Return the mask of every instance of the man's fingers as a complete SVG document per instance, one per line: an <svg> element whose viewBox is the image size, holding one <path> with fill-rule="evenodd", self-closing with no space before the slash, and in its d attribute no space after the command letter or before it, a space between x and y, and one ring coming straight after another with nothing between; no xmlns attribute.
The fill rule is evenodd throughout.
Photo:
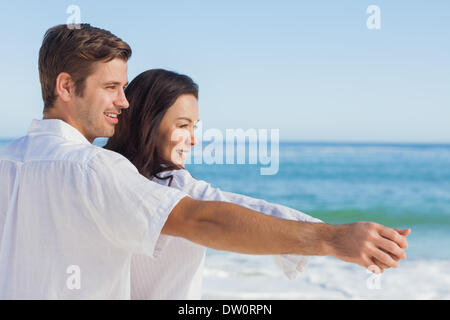
<svg viewBox="0 0 450 320"><path fill-rule="evenodd" d="M406 256L404 250L399 247L396 243L392 241L382 237L381 237L373 242L380 249L391 256L394 260L404 259Z"/></svg>
<svg viewBox="0 0 450 320"><path fill-rule="evenodd" d="M407 236L411 233L411 229L399 229L395 228L393 229L399 233L399 234L403 236Z"/></svg>
<svg viewBox="0 0 450 320"><path fill-rule="evenodd" d="M379 232L379 234L383 237L392 241L396 242L400 248L406 249L408 245L405 236L404 236L400 234L395 230L387 227L382 227Z"/></svg>
<svg viewBox="0 0 450 320"><path fill-rule="evenodd" d="M398 263L388 254L377 248L374 248L371 253L372 257L377 259L379 261L384 264L388 267L391 268L391 267L394 268L398 267Z"/></svg>

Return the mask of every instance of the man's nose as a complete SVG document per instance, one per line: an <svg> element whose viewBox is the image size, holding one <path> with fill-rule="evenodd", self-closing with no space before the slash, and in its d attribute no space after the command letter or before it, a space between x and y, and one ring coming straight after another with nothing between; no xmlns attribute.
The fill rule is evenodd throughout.
<svg viewBox="0 0 450 320"><path fill-rule="evenodd" d="M115 102L115 105L121 108L121 109L125 109L129 108L129 103L127 99L123 89L121 89L119 94Z"/></svg>

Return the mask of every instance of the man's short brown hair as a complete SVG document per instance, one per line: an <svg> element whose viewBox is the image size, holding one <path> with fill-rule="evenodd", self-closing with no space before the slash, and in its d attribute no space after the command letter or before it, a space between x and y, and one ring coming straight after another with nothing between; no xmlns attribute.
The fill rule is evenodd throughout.
<svg viewBox="0 0 450 320"><path fill-rule="evenodd" d="M93 27L88 24L80 24L78 28L70 28L65 24L53 27L48 30L45 35L39 53L39 72L43 98L44 102L44 110L52 107L57 97L55 93L56 79L61 72L67 72L71 77L75 84L75 92L78 96L82 96L84 90L86 78L94 72L93 64L98 61L107 62L117 58L127 61L131 57L132 51L128 44L110 32L102 29Z"/></svg>

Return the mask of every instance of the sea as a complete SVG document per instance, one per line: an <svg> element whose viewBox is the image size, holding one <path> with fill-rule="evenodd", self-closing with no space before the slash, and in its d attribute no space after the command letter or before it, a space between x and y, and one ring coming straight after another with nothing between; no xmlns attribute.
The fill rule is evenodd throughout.
<svg viewBox="0 0 450 320"><path fill-rule="evenodd" d="M335 258L314 256L310 257L308 266L293 280L288 279L273 261L273 256L249 255L213 250L207 251L203 281L203 299L419 299L450 299L450 144L307 142L280 142L278 153L278 172L270 175L261 175L261 165L257 163L211 164L190 164L186 167L196 179L204 180L223 190L238 193L290 207L318 218L329 224L344 224L359 221L370 221L394 228L411 228L411 233L408 237L407 259L401 260L398 268L386 270L378 276L360 266L343 262ZM7 139L0 139L0 149L11 141ZM101 146L105 140L96 140L96 144Z"/></svg>

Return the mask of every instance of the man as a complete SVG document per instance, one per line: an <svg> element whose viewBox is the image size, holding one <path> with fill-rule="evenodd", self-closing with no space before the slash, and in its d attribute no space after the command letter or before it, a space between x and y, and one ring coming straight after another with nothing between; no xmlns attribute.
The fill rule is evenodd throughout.
<svg viewBox="0 0 450 320"><path fill-rule="evenodd" d="M396 267L399 259L405 258L407 230L398 231L373 223L359 223L338 226L284 220L268 216L230 203L197 201L174 189L158 185L141 176L133 165L121 155L92 145L94 138L112 136L122 110L129 107L123 90L127 83L127 61L131 55L130 46L109 32L83 23L80 29L69 29L65 24L48 29L39 53L39 70L44 102L44 119L32 121L27 135L11 143L0 154L0 299L128 299L130 295L130 261L132 254L139 253L157 257L165 244L160 234L179 236L214 249L256 254L330 255L366 267L376 264L382 268Z"/></svg>

